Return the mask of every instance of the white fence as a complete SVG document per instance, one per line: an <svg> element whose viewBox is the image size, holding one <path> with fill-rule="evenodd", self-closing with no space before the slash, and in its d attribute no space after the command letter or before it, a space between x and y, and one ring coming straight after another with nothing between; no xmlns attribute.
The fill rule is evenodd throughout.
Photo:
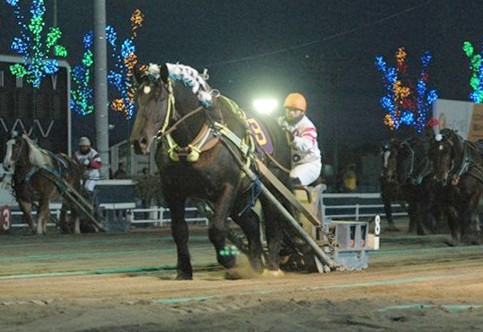
<svg viewBox="0 0 483 332"><path fill-rule="evenodd" d="M132 217L131 224L154 224L157 226L163 226L166 224L171 222L170 212L168 208L154 206L150 208L136 208L132 210ZM193 223L201 223L208 226L208 218L201 215L196 207L187 207L185 210L185 221Z"/></svg>
<svg viewBox="0 0 483 332"><path fill-rule="evenodd" d="M358 221L362 218L368 218L378 214L385 217L383 204L379 193L321 193L319 196L318 208L322 211L316 211L317 215L335 220L339 219L352 220ZM115 211L122 211L129 210L131 214L130 223L134 225L143 224L149 224L162 227L170 223L171 219L170 212L168 208L153 206L149 208L135 208L135 203L122 203L118 204L101 204L101 206L111 218L116 217ZM187 207L185 211L185 217L187 222L199 224L208 225L208 219L198 212L197 207ZM405 216L408 214L397 204L393 204L393 217ZM50 204L51 213L58 218L60 213L61 204L55 202ZM24 223L11 223L11 227L27 227ZM20 216L21 212L17 209L12 210L12 216ZM48 226L55 226L52 222Z"/></svg>
<svg viewBox="0 0 483 332"><path fill-rule="evenodd" d="M385 217L384 207L380 193L323 193L318 196L320 201L318 205L322 210L322 216L334 219L349 219L358 221L362 218L366 218L371 217L378 213L381 217ZM393 215L394 217L403 216L407 216L407 212L398 204L392 204Z"/></svg>
<svg viewBox="0 0 483 332"><path fill-rule="evenodd" d="M319 195L319 203L316 205L322 210L316 215L320 215L324 218L354 220L358 221L362 218L368 218L378 214L385 218L384 206L379 193L323 193ZM171 220L168 208L158 207L153 207L146 209L134 208L133 213L132 224L153 223L159 227L171 222ZM208 219L200 214L195 207L190 207L185 209L186 221L196 223L208 224ZM393 212L393 217L407 216L407 212L398 204L392 204Z"/></svg>

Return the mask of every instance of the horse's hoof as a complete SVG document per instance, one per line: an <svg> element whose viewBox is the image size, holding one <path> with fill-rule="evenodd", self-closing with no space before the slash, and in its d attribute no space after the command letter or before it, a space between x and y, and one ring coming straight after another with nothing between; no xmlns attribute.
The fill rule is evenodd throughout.
<svg viewBox="0 0 483 332"><path fill-rule="evenodd" d="M278 269L279 270L264 270L263 275L265 277L272 277L279 278L284 276L284 272L282 270Z"/></svg>
<svg viewBox="0 0 483 332"><path fill-rule="evenodd" d="M451 247L457 246L458 245L457 241L456 241L453 239L449 239L443 242L445 243L445 244Z"/></svg>
<svg viewBox="0 0 483 332"><path fill-rule="evenodd" d="M244 279L243 273L238 269L234 268L229 268L231 269L226 269L225 272L224 278L228 280L235 280Z"/></svg>
<svg viewBox="0 0 483 332"><path fill-rule="evenodd" d="M481 239L477 236L471 235L469 236L465 236L462 241L464 245L481 245Z"/></svg>
<svg viewBox="0 0 483 332"><path fill-rule="evenodd" d="M243 266L237 266L233 268L227 269L226 268L224 278L228 280L232 280L249 279L257 278L262 273L256 273L247 265Z"/></svg>
<svg viewBox="0 0 483 332"><path fill-rule="evenodd" d="M179 274L177 275L175 280L191 280L193 279L192 275L188 274Z"/></svg>
<svg viewBox="0 0 483 332"><path fill-rule="evenodd" d="M218 257L218 261L220 265L221 265L225 268L228 269L235 267L235 266L237 262L237 256L233 255L224 256L220 255Z"/></svg>
<svg viewBox="0 0 483 332"><path fill-rule="evenodd" d="M250 261L250 265L253 271L259 274L261 274L262 273L264 268L263 263L261 259L255 259Z"/></svg>

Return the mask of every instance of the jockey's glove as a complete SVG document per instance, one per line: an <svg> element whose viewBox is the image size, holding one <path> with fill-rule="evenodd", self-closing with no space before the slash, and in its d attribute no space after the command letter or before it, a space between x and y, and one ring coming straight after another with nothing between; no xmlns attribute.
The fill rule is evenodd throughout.
<svg viewBox="0 0 483 332"><path fill-rule="evenodd" d="M289 142L293 142L294 138L294 136L291 131L287 130L285 130L287 137L289 141Z"/></svg>

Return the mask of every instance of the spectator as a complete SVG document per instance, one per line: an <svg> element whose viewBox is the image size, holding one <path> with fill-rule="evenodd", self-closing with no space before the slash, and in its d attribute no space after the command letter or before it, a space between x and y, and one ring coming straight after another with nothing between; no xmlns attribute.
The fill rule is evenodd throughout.
<svg viewBox="0 0 483 332"><path fill-rule="evenodd" d="M355 192L357 187L357 178L355 170L355 163L354 165L353 163L348 166L346 171L345 172L343 177L343 181L344 191L347 192Z"/></svg>
<svg viewBox="0 0 483 332"><path fill-rule="evenodd" d="M113 177L115 179L124 179L128 178L127 174L124 167L124 163L119 161L118 168L114 174Z"/></svg>

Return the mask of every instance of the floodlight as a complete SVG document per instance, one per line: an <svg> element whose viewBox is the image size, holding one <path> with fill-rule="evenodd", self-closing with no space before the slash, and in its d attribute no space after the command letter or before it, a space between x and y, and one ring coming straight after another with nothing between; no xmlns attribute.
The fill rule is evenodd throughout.
<svg viewBox="0 0 483 332"><path fill-rule="evenodd" d="M270 114L278 107L278 103L276 99L270 99L266 98L268 99L258 99L254 100L253 105L254 108L257 112L265 114Z"/></svg>

